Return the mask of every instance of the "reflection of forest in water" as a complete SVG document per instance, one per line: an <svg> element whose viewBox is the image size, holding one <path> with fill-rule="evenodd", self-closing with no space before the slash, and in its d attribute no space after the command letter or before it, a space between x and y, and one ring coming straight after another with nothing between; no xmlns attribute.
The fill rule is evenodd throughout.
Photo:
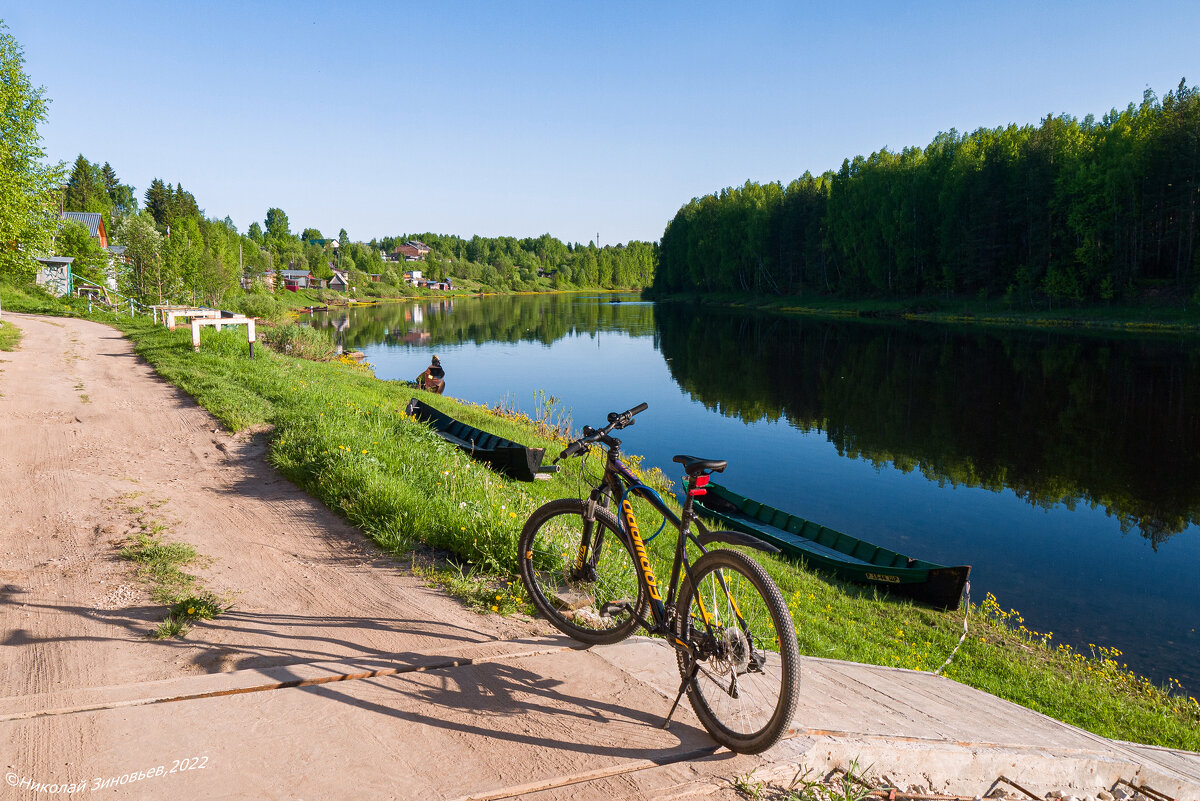
<svg viewBox="0 0 1200 801"><path fill-rule="evenodd" d="M706 407L748 422L785 416L796 428L823 430L841 454L920 472L930 479L996 490L1008 488L1036 506L1097 504L1120 520L1123 530L1136 529L1155 546L1200 520L1200 371L1195 345L1178 341L1097 338L1054 332L984 332L916 324L897 325L824 321L707 310L701 314L679 305L659 305L655 311L660 347L675 380Z"/></svg>
<svg viewBox="0 0 1200 801"><path fill-rule="evenodd" d="M654 306L627 295L608 295L599 303L594 295L544 294L540 295L515 295L460 299L452 297L407 303L390 303L313 315L312 324L317 327L333 328L342 333L341 342L348 350L383 343L390 344L429 345L498 342L538 342L548 345L568 335L593 334L603 331L621 331L634 336L652 336L654 332Z"/></svg>

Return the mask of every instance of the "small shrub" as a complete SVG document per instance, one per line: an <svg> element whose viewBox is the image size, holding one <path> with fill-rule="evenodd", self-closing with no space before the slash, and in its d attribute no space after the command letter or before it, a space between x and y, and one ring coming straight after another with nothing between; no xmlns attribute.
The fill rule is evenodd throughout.
<svg viewBox="0 0 1200 801"><path fill-rule="evenodd" d="M280 322L287 318L287 308L285 304L271 294L257 292L244 295L230 302L233 309L247 316L256 317L274 322Z"/></svg>

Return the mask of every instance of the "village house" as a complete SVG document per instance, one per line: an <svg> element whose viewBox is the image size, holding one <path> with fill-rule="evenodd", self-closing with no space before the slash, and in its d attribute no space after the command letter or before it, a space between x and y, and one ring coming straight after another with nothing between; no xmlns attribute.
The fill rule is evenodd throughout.
<svg viewBox="0 0 1200 801"><path fill-rule="evenodd" d="M60 214L60 219L78 222L88 229L89 233L93 239L97 239L101 248L109 249L109 241L102 214L97 213L65 211Z"/></svg>
<svg viewBox="0 0 1200 801"><path fill-rule="evenodd" d="M317 278L308 270L286 269L279 271L279 276L283 282L285 289L295 292L300 289L311 288L319 288L323 286L324 282Z"/></svg>
<svg viewBox="0 0 1200 801"><path fill-rule="evenodd" d="M262 284L268 289L273 290L275 286L276 278L276 271L272 269L267 269L261 277ZM248 291L253 288L256 278L250 274L246 274L241 277L240 284L243 289Z"/></svg>
<svg viewBox="0 0 1200 801"><path fill-rule="evenodd" d="M348 278L348 272L333 269L333 276L328 283L328 288L339 291L344 292L349 290L350 286Z"/></svg>
<svg viewBox="0 0 1200 801"><path fill-rule="evenodd" d="M393 253L398 257L397 260L403 259L405 261L418 261L423 259L432 251L429 247L417 240L410 240L393 249Z"/></svg>

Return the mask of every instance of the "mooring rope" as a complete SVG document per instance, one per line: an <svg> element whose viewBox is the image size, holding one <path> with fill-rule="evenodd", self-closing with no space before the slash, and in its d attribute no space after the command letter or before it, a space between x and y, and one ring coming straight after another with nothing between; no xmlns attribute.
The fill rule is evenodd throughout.
<svg viewBox="0 0 1200 801"><path fill-rule="evenodd" d="M954 648L946 659L938 669L934 671L934 675L941 675L942 671L949 665L966 638L968 633L968 622L970 606L970 581L965 584L964 592L966 601L963 624L963 632Z"/></svg>

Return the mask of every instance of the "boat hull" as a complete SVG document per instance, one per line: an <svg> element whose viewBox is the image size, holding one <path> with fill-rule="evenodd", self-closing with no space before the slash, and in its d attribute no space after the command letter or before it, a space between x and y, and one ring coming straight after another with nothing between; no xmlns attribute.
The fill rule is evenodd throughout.
<svg viewBox="0 0 1200 801"><path fill-rule="evenodd" d="M528 447L468 425L412 397L404 410L411 417L428 423L440 437L461 449L474 459L488 464L493 470L522 481L533 481L557 471L556 467L543 465L544 449Z"/></svg>
<svg viewBox="0 0 1200 801"><path fill-rule="evenodd" d="M717 484L708 484L708 495L696 498L702 510L730 528L751 535L779 548L785 556L802 561L811 568L828 571L841 579L877 587L934 606L947 609L957 607L970 573L970 566L948 566L909 557L741 496Z"/></svg>

